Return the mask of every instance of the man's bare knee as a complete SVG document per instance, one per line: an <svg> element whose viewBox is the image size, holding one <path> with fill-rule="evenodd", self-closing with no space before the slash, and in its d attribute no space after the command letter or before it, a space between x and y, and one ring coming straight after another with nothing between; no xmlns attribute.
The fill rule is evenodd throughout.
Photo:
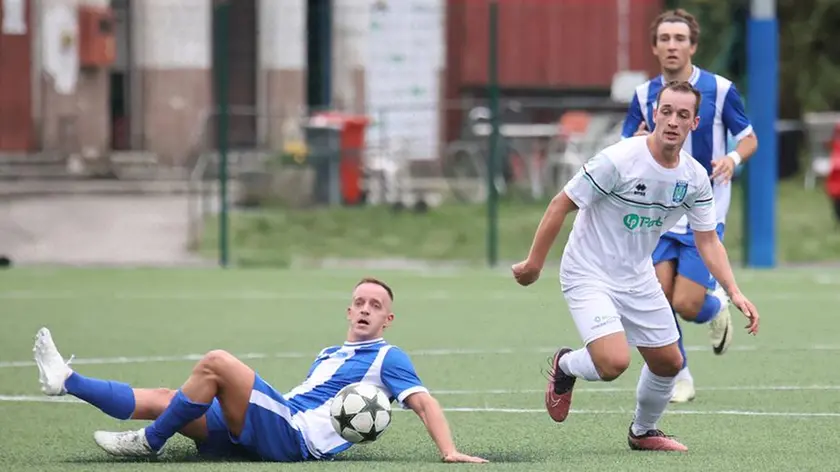
<svg viewBox="0 0 840 472"><path fill-rule="evenodd" d="M673 291L673 296L671 301L672 307L682 318L691 321L695 319L701 310L705 300L706 291L706 287L682 275L678 275L675 280Z"/></svg>
<svg viewBox="0 0 840 472"><path fill-rule="evenodd" d="M196 365L194 369L195 374L217 378L223 377L225 373L230 367L233 362L238 362L234 356L226 351L222 350L213 350L206 353Z"/></svg>
<svg viewBox="0 0 840 472"><path fill-rule="evenodd" d="M213 385L213 396L218 400L229 429L235 435L240 434L243 426L252 388L255 381L255 374L253 370L233 355L223 350L214 350L206 353L196 365L193 371L193 376L202 379L195 382ZM201 401L210 401L208 398Z"/></svg>
<svg viewBox="0 0 840 472"><path fill-rule="evenodd" d="M678 375L682 368L683 362L682 354L678 354L678 355L668 359L657 363L654 367L649 366L650 370L655 374L662 377L674 377Z"/></svg>
<svg viewBox="0 0 840 472"><path fill-rule="evenodd" d="M683 365L683 358L675 342L674 344L659 348L639 348L640 353L642 354L648 367L653 374L663 377L674 377L679 373Z"/></svg>
<svg viewBox="0 0 840 472"><path fill-rule="evenodd" d="M704 294L698 297L696 294L690 294L683 292L676 292L673 297L672 302L673 309L683 318L689 321L694 320L697 316L702 308L704 301Z"/></svg>
<svg viewBox="0 0 840 472"><path fill-rule="evenodd" d="M608 382L617 379L622 373L626 371L629 366L630 362L629 356L625 357L619 354L610 356L595 363L596 368L602 380Z"/></svg>
<svg viewBox="0 0 840 472"><path fill-rule="evenodd" d="M587 346L597 371L601 379L608 382L616 379L629 367L630 361L630 353L626 343L626 339L623 333L617 333L594 341Z"/></svg>

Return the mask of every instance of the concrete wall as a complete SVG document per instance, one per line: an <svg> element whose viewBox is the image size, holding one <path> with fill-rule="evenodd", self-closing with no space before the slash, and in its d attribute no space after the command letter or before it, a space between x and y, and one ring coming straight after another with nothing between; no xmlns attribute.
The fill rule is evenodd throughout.
<svg viewBox="0 0 840 472"><path fill-rule="evenodd" d="M366 114L370 120L366 137L369 144L382 149L390 156L398 155L409 160L430 160L439 157L438 148L441 124L441 102L445 77L445 0L334 0L335 13L333 46L334 50L333 91L335 105L342 110Z"/></svg>
<svg viewBox="0 0 840 472"><path fill-rule="evenodd" d="M279 149L284 140L294 139L288 132L297 125L306 103L306 0L260 0L258 7L259 32L258 45L260 71L258 75L258 107L262 118L258 124L258 132L264 143L274 149Z"/></svg>
<svg viewBox="0 0 840 472"><path fill-rule="evenodd" d="M212 0L128 0L128 31L117 38L118 60L113 69L129 73L131 148L155 152L162 161L174 164L182 163L207 127L207 116L214 101L212 94ZM81 3L108 5L111 0L34 0L37 11L33 67L37 80L33 109L42 148L93 156L108 154L111 133L109 69L78 70L76 7ZM257 107L260 118L257 124L258 142L275 149L279 148L299 122L306 100L306 0L257 0L257 16L253 34L257 35ZM372 98L390 96L392 91L381 88L400 81L381 78L374 84L364 71L377 56L371 56L370 31L376 4L390 2L379 0L334 0L333 71L333 101L337 109L359 113L371 113ZM438 127L426 117L422 122L406 122L404 128ZM430 96L425 99L431 107L436 107L437 87L429 85ZM435 46L429 51L442 57L432 67L441 69L443 50ZM407 51L419 45L407 43L396 49ZM443 0L412 0L413 4L428 2L439 3ZM421 15L413 10L411 14L401 14L401 19ZM415 78L416 73L404 68L402 74ZM409 55L409 62L427 63L429 59L415 60ZM391 6L402 7L402 1L390 0ZM407 28L405 38L414 37ZM379 61L377 67L389 69ZM122 7L126 0L117 0ZM434 42L424 38L424 44Z"/></svg>
<svg viewBox="0 0 840 472"><path fill-rule="evenodd" d="M33 104L33 114L42 148L47 151L76 152L88 157L97 157L105 153L109 142L108 104L109 84L107 71L102 69L79 70L77 6L84 4L99 6L108 5L108 0L36 0L33 4L33 19L37 33L33 35L34 47L33 65L37 82Z"/></svg>
<svg viewBox="0 0 840 472"><path fill-rule="evenodd" d="M133 61L137 79L133 86L140 99L134 101L134 118L142 130L142 148L157 153L163 162L178 163L184 160L197 139L212 101L211 51L212 25L211 1L203 0L133 0L131 4L134 29Z"/></svg>
<svg viewBox="0 0 840 472"><path fill-rule="evenodd" d="M333 74L332 81L333 103L338 109L355 113L364 113L366 108L365 91L365 61L368 44L369 13L372 0L334 0L333 37Z"/></svg>

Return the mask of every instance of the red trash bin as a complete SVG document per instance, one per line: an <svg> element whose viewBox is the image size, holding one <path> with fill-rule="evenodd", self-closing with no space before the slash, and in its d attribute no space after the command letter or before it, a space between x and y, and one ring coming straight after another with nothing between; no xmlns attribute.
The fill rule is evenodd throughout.
<svg viewBox="0 0 840 472"><path fill-rule="evenodd" d="M835 128L834 134L832 140L829 145L830 151L830 171L825 183L827 194L834 200L840 200L840 123Z"/></svg>
<svg viewBox="0 0 840 472"><path fill-rule="evenodd" d="M363 154L365 146L365 132L369 119L365 116L349 114L338 112L324 112L313 115L312 123L318 126L336 126L340 131L340 149L339 174L340 192L344 202L351 205L361 203L362 197L362 186L364 169L363 162Z"/></svg>

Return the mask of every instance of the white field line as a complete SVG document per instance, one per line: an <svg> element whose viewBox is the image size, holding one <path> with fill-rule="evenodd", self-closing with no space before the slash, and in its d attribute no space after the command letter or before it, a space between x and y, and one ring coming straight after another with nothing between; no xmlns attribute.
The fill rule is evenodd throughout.
<svg viewBox="0 0 840 472"><path fill-rule="evenodd" d="M790 391L840 391L840 385L742 385L740 386L725 386L697 387L696 391L706 391L710 392L717 391L779 392ZM473 390L445 389L431 389L430 391L433 395L440 396L494 395L495 396L544 394L544 389L477 389ZM22 395L0 395L0 399L7 398L3 401L35 401L45 401L72 402L76 399L67 396L59 397L34 396ZM574 392L581 393L609 394L618 393L635 393L636 387L596 387L592 388L577 388Z"/></svg>
<svg viewBox="0 0 840 472"><path fill-rule="evenodd" d="M794 418L823 417L835 418L840 417L840 413L834 412L784 412L762 411L736 410L674 410L666 410L665 415L737 416L771 417ZM487 413L509 413L520 414L524 413L535 414L546 414L544 409L495 408L488 407L482 408L456 408L445 408L444 410L448 412ZM572 414L581 414L604 415L619 414L624 415L633 413L632 410L579 410L571 409Z"/></svg>
<svg viewBox="0 0 840 472"><path fill-rule="evenodd" d="M277 292L271 291L246 289L233 291L184 292L180 291L166 292L167 291L153 292L132 291L126 292L93 292L38 290L18 290L0 291L0 300L27 300L32 301L77 300L158 301L245 301L306 300L349 300L349 294L343 291ZM511 300L515 301L530 300L543 302L551 293L541 293L537 294L515 290L489 293L457 292L442 290L434 290L415 294L405 294L400 299L415 300L441 300L498 301ZM780 301L840 301L840 293L763 292L755 290L748 295L755 300ZM558 288L556 295L557 301L562 301L562 295Z"/></svg>
<svg viewBox="0 0 840 472"><path fill-rule="evenodd" d="M737 416L771 417L794 418L825 417L833 418L840 417L840 413L832 412L782 412L738 410L682 410L674 409L666 411L666 415ZM53 397L26 395L0 395L0 402L56 403L84 404L84 402L73 397ZM545 414L545 409L505 408L481 407L452 407L443 409L447 412L486 413L531 414ZM593 410L589 409L577 410L570 410L574 414L605 415L619 414L623 415L632 414L631 410L618 409L612 410ZM401 409L395 409L392 411L404 411Z"/></svg>
<svg viewBox="0 0 840 472"><path fill-rule="evenodd" d="M408 265L378 266L374 263L368 270L363 264L362 269L385 273L390 277L420 277L434 279L441 279L471 277L486 277L511 278L509 265L517 261L502 262L499 268L490 270L478 267L461 267L444 264L438 265L414 264L408 260ZM812 281L825 284L840 284L840 268L832 266L805 265L801 266L781 266L772 270L761 269L757 270L734 268L737 280L747 282L755 280L766 281ZM294 268L286 272L296 277L312 277L320 279L345 279L357 276L359 272L359 267L330 266L321 268ZM26 275L30 278L38 278L57 277L70 271L60 267L56 267L33 265ZM274 276L274 269L266 269L261 271ZM260 272L259 268L250 272Z"/></svg>
<svg viewBox="0 0 840 472"><path fill-rule="evenodd" d="M502 355L521 354L549 354L555 352L556 347L538 347L529 348L462 349L458 348L450 349L446 348L410 350L408 354L413 357ZM156 363L169 362L195 362L202 358L203 354L197 353L176 355L100 357L96 358L73 358L72 365L110 365ZM840 351L840 345L816 345L805 346L774 347L742 346L733 346L729 348L729 352L736 351L750 352L757 351ZM293 352L259 353L242 353L233 355L243 360L272 359L306 359L313 358L317 352ZM0 369L7 368L34 367L35 363L30 360L18 360L16 361L0 361ZM710 347L703 346L685 346L686 351L693 352L710 352Z"/></svg>
<svg viewBox="0 0 840 472"><path fill-rule="evenodd" d="M695 389L699 391L755 391L777 392L790 391L835 391L840 390L840 385L804 385L800 386L792 385L757 385L753 386L735 386L701 387ZM431 393L436 396L499 395L511 395L544 394L544 389L498 389L476 390L462 390L430 389ZM81 401L71 396L49 397L42 395L0 395L0 401L13 402L68 402L72 403ZM575 392L603 394L622 393L635 393L635 387L623 388L619 387L611 388L577 388Z"/></svg>
<svg viewBox="0 0 840 472"><path fill-rule="evenodd" d="M756 385L748 386L726 386L696 387L696 391L769 391L773 392L790 391L835 391L840 390L840 385ZM543 394L545 389L488 389L486 390L431 390L431 394L444 396L489 395ZM597 393L636 393L636 387L604 387L602 388L594 387L592 388L576 388L574 392Z"/></svg>
<svg viewBox="0 0 840 472"><path fill-rule="evenodd" d="M202 358L203 354L194 353L178 355L101 357L97 358L73 358L72 365L109 365L155 363L168 362L194 362ZM517 354L549 354L555 352L556 347L540 347L527 349L513 348L479 349L424 349L408 351L411 357L448 356L504 355ZM268 359L283 359L314 358L317 352L311 352L243 353L234 355L243 360ZM0 361L0 369L5 368L32 367L36 365L33 360L19 360L17 361ZM810 346L798 348L790 348L790 350L840 350L840 346ZM754 346L732 346L729 351L755 351L760 349ZM710 351L708 346L686 346L686 351Z"/></svg>

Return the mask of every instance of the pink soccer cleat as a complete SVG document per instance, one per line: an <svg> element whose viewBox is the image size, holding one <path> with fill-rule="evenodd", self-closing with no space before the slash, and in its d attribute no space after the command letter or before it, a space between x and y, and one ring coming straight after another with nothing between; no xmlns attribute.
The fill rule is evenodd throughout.
<svg viewBox="0 0 840 472"><path fill-rule="evenodd" d="M545 396L545 406L551 418L557 422L563 422L568 416L570 409L573 390L576 378L565 374L559 367L559 362L561 357L573 351L571 348L561 348L555 354L551 362L551 368L549 372L549 379Z"/></svg>
<svg viewBox="0 0 840 472"><path fill-rule="evenodd" d="M628 434L628 443L631 450L644 451L688 452L688 448L684 445L668 436L658 429L648 431L642 435L634 435L631 428Z"/></svg>

